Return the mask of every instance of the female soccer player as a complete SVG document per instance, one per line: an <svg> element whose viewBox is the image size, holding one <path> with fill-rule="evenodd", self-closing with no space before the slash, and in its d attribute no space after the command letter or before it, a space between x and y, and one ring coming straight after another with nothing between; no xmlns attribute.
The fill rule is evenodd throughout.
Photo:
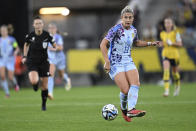
<svg viewBox="0 0 196 131"><path fill-rule="evenodd" d="M38 89L39 77L41 78L42 82L42 87L41 85L42 93L41 91L42 101L42 110L45 111L46 109L46 103L48 95L48 78L50 74L49 71L49 64L47 50L48 46L48 42L52 44L55 49L56 47L56 45L54 39L49 34L49 33L43 30L44 25L43 20L39 17L35 17L33 23L34 31L27 35L25 40L24 49L23 63L26 62L28 70L29 70L29 77L30 81L33 86L34 90L37 91Z"/></svg>
<svg viewBox="0 0 196 131"><path fill-rule="evenodd" d="M53 95L54 81L54 77L56 68L58 69L60 78L64 80L65 84L65 88L66 90L70 90L71 88L71 80L68 76L64 71L66 66L65 57L65 55L63 51L63 39L61 35L57 33L57 28L56 24L52 23L51 22L48 26L48 30L49 32L53 37L56 42L57 46L57 50L53 50L55 49L50 46L48 48L48 54L50 65L50 73L51 75L48 80L48 95L49 99L53 99Z"/></svg>
<svg viewBox="0 0 196 131"><path fill-rule="evenodd" d="M19 89L19 87L16 80L14 76L14 70L15 60L15 56L19 51L18 44L15 39L14 37L8 35L8 29L6 25L2 25L0 29L1 34L0 41L0 75L2 82L1 81L2 86L4 89L7 99L10 95L8 85L6 78L6 68L8 71L8 77L13 83L15 87L15 90L18 91Z"/></svg>
<svg viewBox="0 0 196 131"><path fill-rule="evenodd" d="M120 89L120 95L121 109L123 117L125 121L130 122L132 117L140 117L144 116L146 112L141 110L136 110L135 108L137 101L138 97L139 85L140 87L139 76L138 71L131 57L131 51L130 51L134 43L137 46L141 47L153 45L159 45L159 42L147 42L139 40L137 35L137 31L132 25L134 18L134 14L132 9L128 6L126 6L121 12L121 23L116 25L110 29L108 33L104 39L102 41L100 45L101 51L105 61L104 69L108 72L110 76L115 82ZM107 46L108 42L110 46L108 51ZM128 104L128 109L127 107Z"/></svg>
<svg viewBox="0 0 196 131"><path fill-rule="evenodd" d="M169 94L169 88L170 70L170 64L172 68L172 75L174 80L175 86L174 96L175 96L179 95L180 87L180 82L179 65L179 56L178 47L181 47L182 45L182 41L179 32L175 29L173 20L171 18L167 18L164 20L164 24L165 30L160 33L160 37L163 43L162 57L163 59L163 72L164 70L163 76L165 92L164 92L163 96L167 97Z"/></svg>

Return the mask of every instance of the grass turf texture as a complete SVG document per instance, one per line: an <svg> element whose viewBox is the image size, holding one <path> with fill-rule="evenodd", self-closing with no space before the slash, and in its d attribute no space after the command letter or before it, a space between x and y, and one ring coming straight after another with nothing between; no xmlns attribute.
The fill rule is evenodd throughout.
<svg viewBox="0 0 196 131"><path fill-rule="evenodd" d="M173 91L171 88L171 95L167 98L162 97L163 89L156 85L142 85L139 94L139 98L137 108L146 110L147 112L146 116L141 118L134 118L132 122L130 123L125 122L121 116L119 100L119 89L115 86L99 86L88 88L72 88L72 91L67 92L62 88L56 88L54 94L54 101L47 101L47 111L45 112L41 111L41 104L40 89L37 93L30 89L23 89L19 92L11 91L11 97L8 99L4 98L4 92L0 89L0 131L64 131L62 130L71 131L123 131L127 130L134 131L183 131L196 131L196 82L191 84L183 84L180 96L172 97ZM104 105L110 103L116 105L119 111L119 114L115 120L111 121L107 121L102 118L101 113L102 108Z"/></svg>

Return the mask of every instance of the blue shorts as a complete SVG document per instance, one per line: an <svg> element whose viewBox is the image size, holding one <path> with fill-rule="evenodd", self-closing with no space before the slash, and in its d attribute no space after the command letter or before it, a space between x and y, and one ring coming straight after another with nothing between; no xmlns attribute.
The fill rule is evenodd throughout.
<svg viewBox="0 0 196 131"><path fill-rule="evenodd" d="M128 72L126 71L137 69L134 63L135 62L131 62L131 63L119 65L114 65L110 67L110 70L109 75L112 80L114 80L114 78L118 73L123 72Z"/></svg>
<svg viewBox="0 0 196 131"><path fill-rule="evenodd" d="M66 68L66 65L65 60L66 62L65 57L63 57L61 58L56 60L56 64L55 64L57 69L60 70L62 70Z"/></svg>
<svg viewBox="0 0 196 131"><path fill-rule="evenodd" d="M66 59L65 61L65 56L63 56L59 58L49 58L49 62L50 64L54 64L58 70L62 70L66 68L66 62L65 64Z"/></svg>
<svg viewBox="0 0 196 131"><path fill-rule="evenodd" d="M15 57L14 56L12 57L5 58L1 57L0 60L0 67L4 67L8 70L10 71L14 71L15 67Z"/></svg>

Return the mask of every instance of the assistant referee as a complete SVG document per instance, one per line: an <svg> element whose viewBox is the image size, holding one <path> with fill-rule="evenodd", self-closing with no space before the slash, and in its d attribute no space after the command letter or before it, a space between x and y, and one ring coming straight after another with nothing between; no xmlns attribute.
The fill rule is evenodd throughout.
<svg viewBox="0 0 196 131"><path fill-rule="evenodd" d="M39 77L41 78L42 84L41 88L42 106L42 110L45 111L46 109L46 103L48 95L48 78L50 74L49 71L49 66L47 50L48 46L48 43L51 43L56 50L56 44L51 35L47 32L43 30L44 25L43 20L39 17L35 17L33 21L33 23L34 31L27 35L26 35L24 47L24 55L22 61L22 62L27 64L27 66L29 73L28 72L29 79L31 83L33 86L34 91L37 91L38 89L39 81Z"/></svg>

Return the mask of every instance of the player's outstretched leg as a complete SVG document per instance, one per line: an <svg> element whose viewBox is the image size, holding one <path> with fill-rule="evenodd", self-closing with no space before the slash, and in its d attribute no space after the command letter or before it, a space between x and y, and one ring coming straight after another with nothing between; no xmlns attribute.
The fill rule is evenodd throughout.
<svg viewBox="0 0 196 131"><path fill-rule="evenodd" d="M10 80L13 83L16 92L20 90L20 88L14 75L14 71L12 71L12 69L8 70L8 76ZM13 70L14 70L14 69Z"/></svg>
<svg viewBox="0 0 196 131"><path fill-rule="evenodd" d="M13 82L16 93L17 92L21 89L20 88L16 79L14 75L13 80Z"/></svg>
<svg viewBox="0 0 196 131"><path fill-rule="evenodd" d="M164 88L165 91L164 92L163 96L165 97L169 96L169 90L170 82L169 84L170 74L170 62L168 60L164 60L163 63L163 72L164 70L163 74Z"/></svg>
<svg viewBox="0 0 196 131"><path fill-rule="evenodd" d="M29 79L33 87L34 91L38 91L39 82L39 78L38 73L37 71L33 71L29 72Z"/></svg>
<svg viewBox="0 0 196 131"><path fill-rule="evenodd" d="M174 94L172 95L177 96L178 96L180 92L180 75L178 70L178 66L174 66L176 67L172 67L172 74L174 81L175 89L174 90Z"/></svg>
<svg viewBox="0 0 196 131"><path fill-rule="evenodd" d="M9 98L10 96L8 84L6 78L6 71L5 67L0 67L0 74L1 80L1 84L5 92L6 96L6 98Z"/></svg>
<svg viewBox="0 0 196 131"><path fill-rule="evenodd" d="M169 96L169 88L170 84L169 81L169 77L170 73L169 70L165 69L164 72L163 76L164 84L164 91L165 89L163 96L165 97Z"/></svg>
<svg viewBox="0 0 196 131"><path fill-rule="evenodd" d="M137 101L138 97L139 87L135 85L132 85L129 90L128 97L128 109L127 116L132 118L133 117L141 117L145 115L146 113L146 111L138 110L135 109L135 108Z"/></svg>
<svg viewBox="0 0 196 131"><path fill-rule="evenodd" d="M127 118L127 95L123 94L125 93L120 92L120 97L121 109L122 115L125 121L130 122L131 122L131 120L128 116Z"/></svg>
<svg viewBox="0 0 196 131"><path fill-rule="evenodd" d="M131 117L130 119L127 115L127 96L129 88L129 85L124 72L121 72L117 74L114 79L115 81L115 82L120 89L121 90L120 94L120 98L121 108L122 115L125 121L130 122L131 122Z"/></svg>
<svg viewBox="0 0 196 131"><path fill-rule="evenodd" d="M59 73L60 73L60 77L63 78L63 79L65 83L65 88L68 92L71 88L73 86L71 84L71 80L65 72L64 74L64 70L60 70Z"/></svg>
<svg viewBox="0 0 196 131"><path fill-rule="evenodd" d="M48 94L48 90L46 89L47 90L43 90L41 91L42 103L42 110L45 111L46 111L46 105Z"/></svg>
<svg viewBox="0 0 196 131"><path fill-rule="evenodd" d="M139 74L137 70L138 69L132 69L134 70L130 70L126 72L126 74L130 84L130 87L128 93L128 109L127 116L131 118L134 117L141 117L145 115L146 113L146 111L138 110L135 109L136 103L137 105L138 95L140 83L139 80Z"/></svg>
<svg viewBox="0 0 196 131"><path fill-rule="evenodd" d="M53 100L53 95L54 81L54 77L50 76L48 79L48 98L51 100Z"/></svg>
<svg viewBox="0 0 196 131"><path fill-rule="evenodd" d="M6 96L6 98L9 98L10 96L8 84L6 79L4 80L2 80L2 86L5 92Z"/></svg>
<svg viewBox="0 0 196 131"><path fill-rule="evenodd" d="M46 111L46 105L48 94L48 77L42 77L42 89L41 93L42 101L42 111Z"/></svg>

